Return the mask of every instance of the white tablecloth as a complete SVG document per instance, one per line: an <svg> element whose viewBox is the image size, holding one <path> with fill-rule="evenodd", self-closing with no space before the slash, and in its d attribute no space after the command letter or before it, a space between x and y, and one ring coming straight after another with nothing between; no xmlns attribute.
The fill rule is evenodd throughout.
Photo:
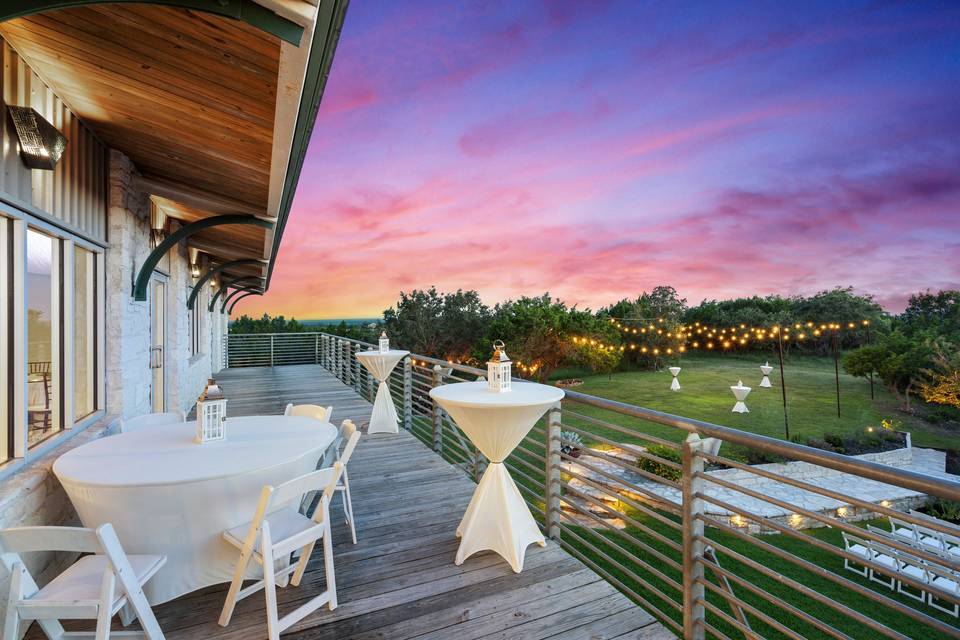
<svg viewBox="0 0 960 640"><path fill-rule="evenodd" d="M471 555L482 550L493 550L505 558L516 573L522 571L525 549L532 543L545 544L543 536L506 468L502 462L522 440L541 416L564 397L563 390L551 386L529 383L513 383L511 391L500 393L489 391L485 381L444 385L431 390L430 395L453 419L491 463L485 471L457 530L461 540L455 561L458 565Z"/></svg>
<svg viewBox="0 0 960 640"><path fill-rule="evenodd" d="M383 352L374 350L356 353L357 358L370 373L380 382L377 392L367 433L398 433L398 418L387 380L391 372L400 361L409 354L409 351L399 350L390 350Z"/></svg>
<svg viewBox="0 0 960 640"><path fill-rule="evenodd" d="M319 459L338 433L332 424L304 417L260 416L227 419L226 440L195 444L195 422L158 426L92 441L59 457L53 468L85 526L95 527L107 522L112 523L127 553L163 554L169 557L166 564L144 589L151 604L161 603L206 586L230 581L237 556L236 550L220 538L223 530L251 521L264 484L277 484L314 470Z"/></svg>

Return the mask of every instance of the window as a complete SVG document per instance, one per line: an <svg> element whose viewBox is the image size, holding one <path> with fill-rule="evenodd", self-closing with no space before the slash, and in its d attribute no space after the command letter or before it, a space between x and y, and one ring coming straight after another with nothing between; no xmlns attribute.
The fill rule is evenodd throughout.
<svg viewBox="0 0 960 640"><path fill-rule="evenodd" d="M191 357L203 353L201 335L201 329L202 311L204 307L203 293L202 290L196 299L193 310L189 311L190 319L190 339L191 349L190 353ZM188 286L188 296L193 287Z"/></svg>
<svg viewBox="0 0 960 640"><path fill-rule="evenodd" d="M27 439L28 447L36 444L61 429L61 416L57 408L60 390L60 340L58 335L63 325L58 321L61 313L61 298L59 294L61 243L53 238L30 228L27 233L26 271L27 275L27 361Z"/></svg>
<svg viewBox="0 0 960 640"><path fill-rule="evenodd" d="M13 257L14 249L12 222L7 218L0 215L0 397L0 451L0 463L4 462L12 457L16 449L14 442L14 387L10 382L14 373L12 349L13 342L13 329L12 322L14 301L12 292L14 283Z"/></svg>
<svg viewBox="0 0 960 640"><path fill-rule="evenodd" d="M98 302L96 292L97 275L96 256L92 251L79 247L74 247L73 341L73 403L74 419L79 420L93 413L97 407L96 349L97 317Z"/></svg>

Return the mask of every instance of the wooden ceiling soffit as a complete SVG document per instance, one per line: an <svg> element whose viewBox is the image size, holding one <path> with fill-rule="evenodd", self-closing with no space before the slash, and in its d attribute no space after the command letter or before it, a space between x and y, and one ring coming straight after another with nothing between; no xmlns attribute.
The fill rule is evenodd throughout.
<svg viewBox="0 0 960 640"><path fill-rule="evenodd" d="M291 3L280 0L257 2L250 0L152 0L145 3L196 10L239 20L296 46L303 41L304 27L292 18L296 18L296 11L284 8ZM5 0L0 11L0 22L56 9L89 5L134 3L143 4L145 0ZM284 15L271 10L269 6L276 6Z"/></svg>
<svg viewBox="0 0 960 640"><path fill-rule="evenodd" d="M214 214L239 213L264 217L264 210L237 199L231 198L195 187L159 177L147 175L141 175L134 178L134 187L140 191L165 198L184 205L195 207Z"/></svg>

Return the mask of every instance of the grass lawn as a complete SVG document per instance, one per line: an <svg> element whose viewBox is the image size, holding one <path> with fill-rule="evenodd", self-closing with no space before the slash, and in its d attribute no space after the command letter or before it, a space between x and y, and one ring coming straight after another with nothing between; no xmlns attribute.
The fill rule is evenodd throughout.
<svg viewBox="0 0 960 640"><path fill-rule="evenodd" d="M671 374L667 371L638 371L620 372L609 375L586 375L576 370L560 370L552 378L579 377L585 382L572 390L773 437L784 438L784 426L780 373L775 360L769 362L775 368L771 376L772 388L759 388L764 356L724 356L686 355L678 365L683 369L679 377L682 389L676 393L670 390ZM790 436L819 437L826 433L844 434L879 425L883 418L901 421L903 430L910 431L915 446L956 447L960 433L899 411L896 399L876 381L875 399L871 401L868 381L840 373L840 394L841 414L838 419L834 365L832 358L792 357L785 364ZM573 411L639 429L650 434L677 441L684 436L678 430L624 417L568 402ZM750 414L731 413L735 400L729 388L739 380L753 389L746 401ZM611 432L603 434L618 440L631 440Z"/></svg>

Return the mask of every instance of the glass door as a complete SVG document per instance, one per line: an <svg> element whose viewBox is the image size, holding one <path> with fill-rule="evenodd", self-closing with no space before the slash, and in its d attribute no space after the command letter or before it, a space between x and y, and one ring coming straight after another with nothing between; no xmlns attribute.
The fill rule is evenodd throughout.
<svg viewBox="0 0 960 640"><path fill-rule="evenodd" d="M165 339L166 317L166 280L158 278L154 278L151 285L151 333L150 366L152 374L151 387L151 406L153 412L164 412L166 408L165 379Z"/></svg>

